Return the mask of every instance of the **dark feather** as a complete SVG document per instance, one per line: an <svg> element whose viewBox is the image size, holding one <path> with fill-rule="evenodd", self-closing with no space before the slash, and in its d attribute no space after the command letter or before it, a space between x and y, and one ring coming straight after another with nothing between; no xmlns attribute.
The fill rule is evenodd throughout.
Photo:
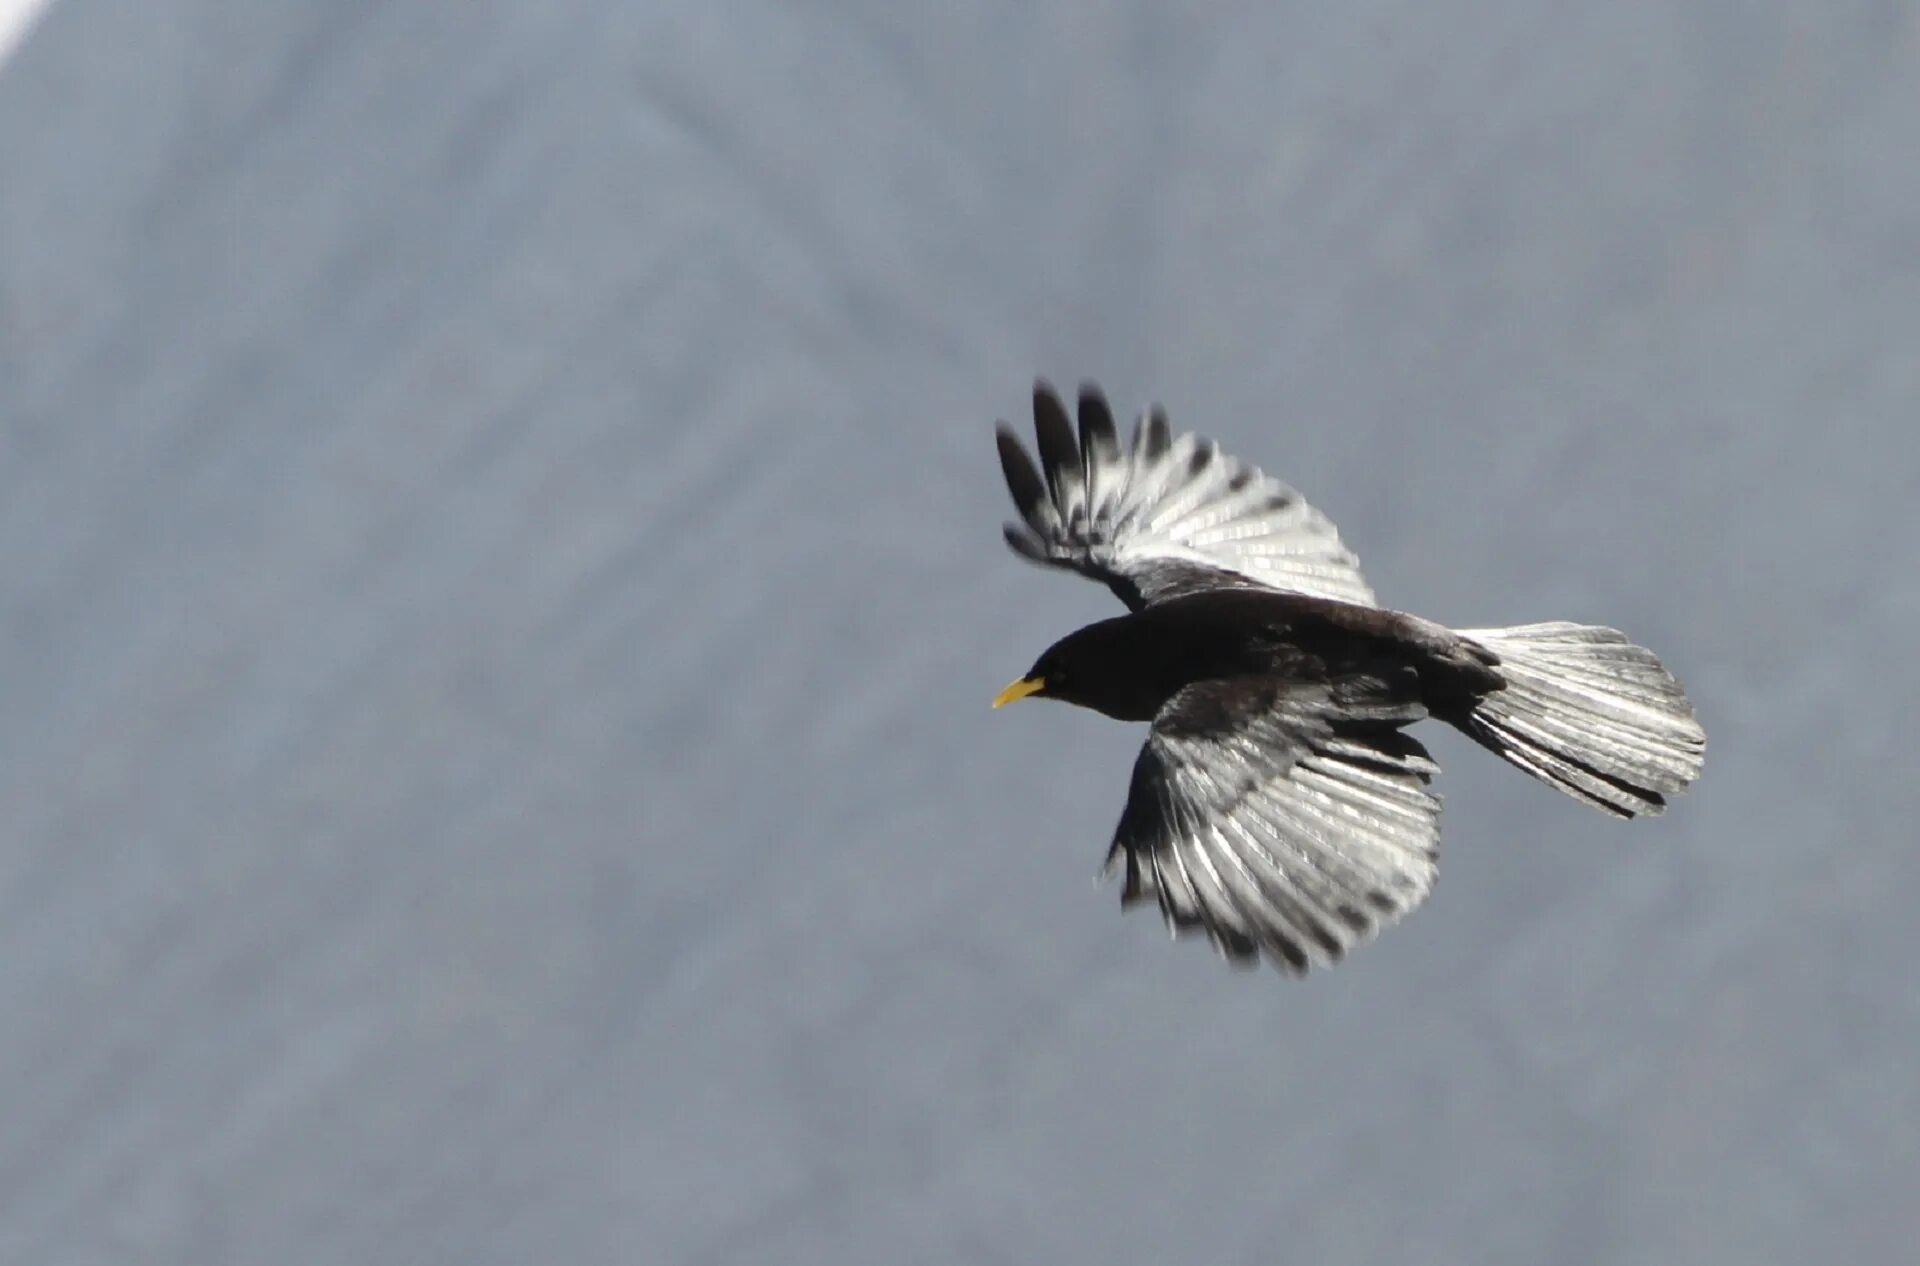
<svg viewBox="0 0 1920 1266"><path fill-rule="evenodd" d="M1082 502L1082 478L1081 461L1073 427L1061 398L1047 382L1037 381L1034 388L1033 401L1036 434L1041 464L1056 507L1064 523L1071 527L1076 507Z"/></svg>
<svg viewBox="0 0 1920 1266"><path fill-rule="evenodd" d="M1107 400L1096 385L1088 383L1082 385L1078 406L1080 444L1086 468L1090 473L1096 467L1119 462L1120 452L1115 423Z"/></svg>
<svg viewBox="0 0 1920 1266"><path fill-rule="evenodd" d="M997 424L996 441L1002 469L1011 495L1020 514L1035 532L1044 533L1053 514L1046 486L1033 462L1010 425L1002 421Z"/></svg>

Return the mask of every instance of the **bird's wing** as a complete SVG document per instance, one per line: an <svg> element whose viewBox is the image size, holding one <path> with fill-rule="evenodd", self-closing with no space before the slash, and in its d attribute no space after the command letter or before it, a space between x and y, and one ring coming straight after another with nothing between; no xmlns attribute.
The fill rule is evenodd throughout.
<svg viewBox="0 0 1920 1266"><path fill-rule="evenodd" d="M1175 695L1157 717L1138 758L1105 872L1124 874L1123 907L1154 897L1174 934L1200 929L1228 961L1251 966L1263 954L1285 973L1300 975L1316 964L1331 964L1418 904L1430 890L1436 870L1439 799L1426 788L1436 768L1421 745L1399 728L1426 714L1407 680L1383 672L1303 685L1264 678L1198 682Z"/></svg>
<svg viewBox="0 0 1920 1266"><path fill-rule="evenodd" d="M1023 522L1006 524L1006 540L1018 554L1041 564L1070 568L1105 583L1132 609L1203 589L1250 584L1372 606L1375 597L1331 521L1290 487L1192 434L1172 434L1165 412L1156 407L1141 414L1128 449L1121 448L1108 402L1092 384L1083 387L1078 404L1078 438L1061 399L1046 382L1038 382L1033 396L1038 467L1005 421L998 424L997 441L1004 474Z"/></svg>

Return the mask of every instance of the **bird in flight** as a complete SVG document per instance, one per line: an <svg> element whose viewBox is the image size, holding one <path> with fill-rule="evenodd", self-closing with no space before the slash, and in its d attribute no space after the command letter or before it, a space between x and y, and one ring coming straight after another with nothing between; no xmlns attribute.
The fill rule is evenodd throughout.
<svg viewBox="0 0 1920 1266"><path fill-rule="evenodd" d="M1052 645L992 702L994 707L1027 697L1060 699L1120 720L1150 723L1103 873L1122 875L1121 906L1155 900L1174 936L1198 930L1234 965L1268 962L1291 976L1337 961L1422 901L1435 880L1440 800L1427 788L1438 767L1404 727L1433 716L1540 780L1599 810L1623 818L1656 814L1701 773L1706 736L1680 686L1654 655L1611 628L1560 622L1461 631L1379 605L1331 521L1288 486L1193 434L1174 434L1163 409L1145 410L1123 448L1106 398L1090 383L1079 392L1076 428L1061 397L1043 380L1032 393L1038 465L1005 421L996 428L1000 462L1021 520L1004 528L1016 554L1105 582L1130 613L1083 627Z"/></svg>

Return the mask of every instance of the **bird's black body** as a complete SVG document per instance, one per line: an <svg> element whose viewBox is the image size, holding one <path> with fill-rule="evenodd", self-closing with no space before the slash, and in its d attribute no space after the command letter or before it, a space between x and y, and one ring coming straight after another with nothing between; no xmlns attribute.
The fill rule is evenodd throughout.
<svg viewBox="0 0 1920 1266"><path fill-rule="evenodd" d="M1427 788L1438 768L1406 726L1434 716L1555 789L1619 818L1653 814L1700 773L1705 737L1682 690L1654 656L1613 629L1562 622L1460 631L1380 606L1331 522L1289 487L1191 434L1174 435L1162 410L1148 409L1123 448L1105 399L1089 384L1079 395L1077 434L1063 401L1043 382L1033 392L1039 466L1004 422L997 433L1001 464L1022 521L1006 525L1006 541L1024 558L1104 582L1130 613L1083 627L1054 644L994 702L1046 696L1149 726L1107 860L1124 877L1123 905L1154 898L1174 932L1200 930L1235 964L1267 960L1291 974L1334 961L1424 899L1436 876L1439 800Z"/></svg>
<svg viewBox="0 0 1920 1266"><path fill-rule="evenodd" d="M1464 710L1475 697L1503 687L1495 655L1438 624L1394 611L1261 588L1224 588L1190 594L1084 627L1044 651L1027 676L1048 683L1035 694L1084 706L1123 721L1152 721L1180 689L1201 681L1321 683L1365 675L1439 716Z"/></svg>

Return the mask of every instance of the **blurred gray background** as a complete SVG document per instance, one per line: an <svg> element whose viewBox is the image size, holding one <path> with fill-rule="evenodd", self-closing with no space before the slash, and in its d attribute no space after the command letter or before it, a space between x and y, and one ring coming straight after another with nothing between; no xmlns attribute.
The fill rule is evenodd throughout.
<svg viewBox="0 0 1920 1266"><path fill-rule="evenodd" d="M4 1263L1903 1263L1920 1237L1920 1059L1915 628L1920 625L1920 11L1913 3L1289 4L471 3L59 0L0 72L0 1253ZM1118 609L1099 587L1024 567L1003 550L993 418L1022 422L1033 375L1100 379L1129 414L1146 399L1298 485L1338 520L1386 602L1461 625L1564 617L1623 625L1686 680L1712 736L1705 780L1665 818L1623 827L1442 735L1443 880L1426 908L1335 971L1298 983L1233 973L1092 886L1141 732L1057 705L988 712L987 699L1057 634Z"/></svg>

